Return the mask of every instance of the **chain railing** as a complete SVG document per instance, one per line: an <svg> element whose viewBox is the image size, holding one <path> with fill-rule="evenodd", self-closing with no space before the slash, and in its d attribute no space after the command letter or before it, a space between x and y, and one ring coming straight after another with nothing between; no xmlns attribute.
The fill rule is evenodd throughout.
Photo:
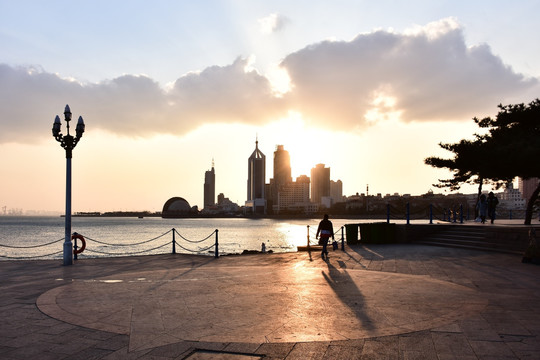
<svg viewBox="0 0 540 360"><path fill-rule="evenodd" d="M172 253L176 255L176 245L188 253L201 254L205 253L214 248L214 258L219 258L218 235L218 228L210 234L201 240L191 240L182 235L174 227L172 229L160 235L150 239L138 242L130 243L117 243L107 242L89 237L83 234L74 233L74 260L82 251L78 252L77 238L82 237L85 244L84 251L95 254L115 256L123 256L138 255L152 252L170 245L172 246ZM48 258L63 253L63 250L51 253L28 256L13 256L0 254L0 258L19 260L44 258ZM64 241L64 238L58 240L36 245L20 246L0 244L0 248L23 249L29 249L50 246ZM195 249L189 248L189 245L184 245L176 240L176 234L185 242L189 244L201 244L215 235L215 239L213 243L207 246L199 246ZM172 234L172 241L166 241L150 248L136 249L137 246L145 245L159 240L169 234ZM126 246L133 249L127 252L125 250ZM122 249L122 252L114 251L119 248ZM98 246L88 245L92 243L98 244Z"/></svg>
<svg viewBox="0 0 540 360"><path fill-rule="evenodd" d="M319 246L318 240L316 241L310 239L316 239L316 231L313 230L310 225L307 225L307 247L309 248L312 246ZM334 233L334 238L336 238L336 233L337 235L340 231L341 233L341 249L344 250L344 228L342 225L341 227L337 229Z"/></svg>

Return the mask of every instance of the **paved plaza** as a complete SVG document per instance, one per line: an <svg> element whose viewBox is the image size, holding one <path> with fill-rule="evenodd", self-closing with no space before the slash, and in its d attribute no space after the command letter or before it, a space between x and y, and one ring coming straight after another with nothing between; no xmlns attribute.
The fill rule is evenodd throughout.
<svg viewBox="0 0 540 360"><path fill-rule="evenodd" d="M77 260L73 266L62 266L61 260L33 261L0 261L1 282L0 307L2 318L0 330L0 358L5 359L279 359L540 359L540 266L521 263L521 256L461 249L405 244L345 246L345 251L331 251L327 262L316 252L222 256L217 258L187 255L165 255Z"/></svg>

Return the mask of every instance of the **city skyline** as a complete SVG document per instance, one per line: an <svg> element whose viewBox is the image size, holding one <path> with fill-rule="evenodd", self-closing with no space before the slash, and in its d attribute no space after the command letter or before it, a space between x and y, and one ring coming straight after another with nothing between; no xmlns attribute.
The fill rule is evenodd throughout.
<svg viewBox="0 0 540 360"><path fill-rule="evenodd" d="M246 200L246 157L253 149L252 139L258 134L261 152L271 155L276 144L283 144L291 156L292 179L308 174L317 163L331 165L333 179L342 179L344 196L361 192L369 183L370 193L422 194L428 191L445 192L432 186L452 173L423 164L428 156L451 156L437 145L471 138L479 130L472 118L496 115L498 104L528 103L540 95L540 43L535 41L540 25L535 16L540 10L539 1L517 0L510 6L502 1L452 2L417 0L405 3L383 0L377 2L348 0L337 3L318 1L238 1L178 2L165 0L154 3L98 0L90 3L32 0L17 2L0 0L0 149L0 208L63 212L65 200L65 153L50 134L54 119L68 103L75 119L82 115L87 128L73 153L73 211L160 211L166 200L178 196L202 208L201 174L208 170L209 159L216 158L216 190L240 205ZM461 193L475 192L475 186L464 186ZM270 175L270 160L264 170Z"/></svg>

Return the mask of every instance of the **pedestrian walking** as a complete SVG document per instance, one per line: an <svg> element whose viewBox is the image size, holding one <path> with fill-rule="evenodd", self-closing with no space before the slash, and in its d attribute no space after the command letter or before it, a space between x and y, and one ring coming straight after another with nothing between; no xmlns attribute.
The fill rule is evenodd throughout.
<svg viewBox="0 0 540 360"><path fill-rule="evenodd" d="M487 207L488 215L491 221L491 224L493 224L496 216L496 206L498 205L499 201L497 197L495 196L493 192L488 193L487 203Z"/></svg>
<svg viewBox="0 0 540 360"><path fill-rule="evenodd" d="M487 211L488 207L486 196L483 193L480 197L479 201L477 204L477 208L480 219L482 224L484 224L486 220Z"/></svg>
<svg viewBox="0 0 540 360"><path fill-rule="evenodd" d="M328 254L327 247L330 236L334 241L334 236L333 225L329 218L328 214L325 214L323 220L320 221L317 231L316 235L316 239L318 239L320 234L320 240L322 247L321 257L324 259L326 254L326 259L328 259Z"/></svg>

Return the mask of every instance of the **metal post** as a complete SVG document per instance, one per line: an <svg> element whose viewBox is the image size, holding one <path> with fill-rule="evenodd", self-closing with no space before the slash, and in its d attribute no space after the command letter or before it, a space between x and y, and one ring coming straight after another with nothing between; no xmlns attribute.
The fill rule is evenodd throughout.
<svg viewBox="0 0 540 360"><path fill-rule="evenodd" d="M63 247L63 265L73 265L73 254L71 238L71 179L71 157L66 156L66 195L65 218L65 241Z"/></svg>
<svg viewBox="0 0 540 360"><path fill-rule="evenodd" d="M390 204L387 204L387 223L390 223Z"/></svg>
<svg viewBox="0 0 540 360"><path fill-rule="evenodd" d="M430 204L429 209L429 224L433 224L433 206L434 205Z"/></svg>
<svg viewBox="0 0 540 360"><path fill-rule="evenodd" d="M344 226L342 226L341 229L341 247L342 251L345 251L344 242Z"/></svg>
<svg viewBox="0 0 540 360"><path fill-rule="evenodd" d="M67 134L63 135L61 132L61 122L59 116L56 116L53 124L52 133L53 137L60 143L61 147L65 149L66 153L66 196L65 219L65 241L63 245L63 265L73 265L73 252L71 238L71 197L72 193L71 178L71 165L72 151L80 140L85 130L85 125L82 117L79 117L76 129L76 136L74 137L69 133L70 127L69 123L73 117L71 111L68 105L66 105L64 113L67 130Z"/></svg>
<svg viewBox="0 0 540 360"><path fill-rule="evenodd" d="M307 225L307 247L309 252L310 247L310 243L309 230L310 227L311 226Z"/></svg>
<svg viewBox="0 0 540 360"><path fill-rule="evenodd" d="M410 206L409 202L407 202L406 207L406 217L407 225L411 224L410 223Z"/></svg>
<svg viewBox="0 0 540 360"><path fill-rule="evenodd" d="M463 204L460 204L460 223L463 224L464 217L463 212Z"/></svg>
<svg viewBox="0 0 540 360"><path fill-rule="evenodd" d="M172 254L176 254L176 249L175 232L176 232L175 228L172 228Z"/></svg>
<svg viewBox="0 0 540 360"><path fill-rule="evenodd" d="M78 259L77 250L78 248L77 239L75 236L73 247L73 260L77 260ZM78 235L75 231L73 234L74 236L77 235Z"/></svg>
<svg viewBox="0 0 540 360"><path fill-rule="evenodd" d="M219 257L218 246L218 229L216 229L215 232L216 236L215 237L215 258L218 258Z"/></svg>

